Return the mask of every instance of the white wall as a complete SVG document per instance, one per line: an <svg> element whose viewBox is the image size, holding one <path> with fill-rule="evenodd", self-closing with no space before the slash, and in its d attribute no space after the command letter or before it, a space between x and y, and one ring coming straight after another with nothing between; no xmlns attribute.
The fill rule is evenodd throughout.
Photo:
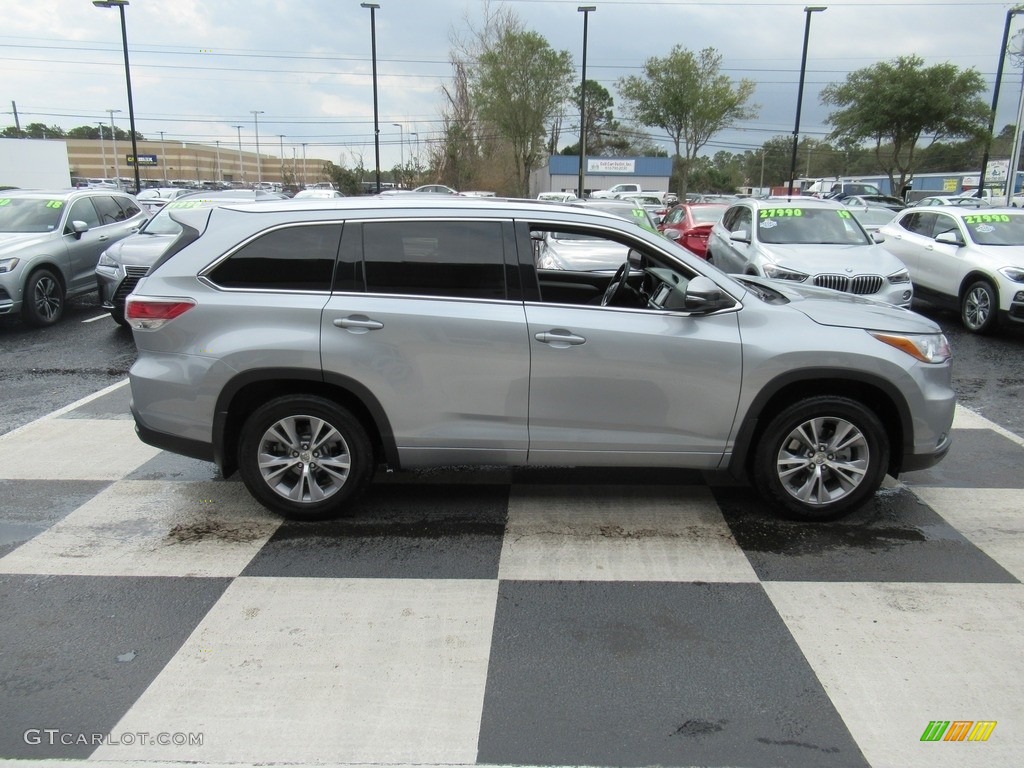
<svg viewBox="0 0 1024 768"><path fill-rule="evenodd" d="M66 142L59 140L16 139L0 139L0 187L5 186L27 189L37 188L48 189L65 189L71 187L71 180Z"/></svg>

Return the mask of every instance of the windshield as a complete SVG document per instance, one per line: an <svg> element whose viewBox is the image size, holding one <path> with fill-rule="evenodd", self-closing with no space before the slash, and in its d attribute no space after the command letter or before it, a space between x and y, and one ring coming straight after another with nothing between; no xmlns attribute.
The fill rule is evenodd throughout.
<svg viewBox="0 0 1024 768"><path fill-rule="evenodd" d="M1004 245L1017 246L1024 245L1024 213L993 214L985 213L963 215L964 223L972 240L979 245Z"/></svg>
<svg viewBox="0 0 1024 768"><path fill-rule="evenodd" d="M695 223L700 224L714 224L721 220L725 211L728 206L707 205L709 206L692 206L690 209L691 215Z"/></svg>
<svg viewBox="0 0 1024 768"><path fill-rule="evenodd" d="M776 208L763 208L759 211L758 238L761 242L773 244L823 244L868 245L872 242L848 209L782 207Z"/></svg>
<svg viewBox="0 0 1024 768"><path fill-rule="evenodd" d="M40 233L53 231L58 228L64 205L64 200L51 200L44 198L25 198L3 197L0 192L0 232L19 233Z"/></svg>

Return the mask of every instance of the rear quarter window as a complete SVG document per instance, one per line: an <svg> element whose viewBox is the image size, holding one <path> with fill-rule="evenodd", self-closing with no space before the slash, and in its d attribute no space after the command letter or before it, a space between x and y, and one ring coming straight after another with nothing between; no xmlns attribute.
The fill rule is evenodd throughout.
<svg viewBox="0 0 1024 768"><path fill-rule="evenodd" d="M342 224L316 224L284 227L265 233L246 243L208 273L207 277L215 284L226 288L329 292L342 231Z"/></svg>

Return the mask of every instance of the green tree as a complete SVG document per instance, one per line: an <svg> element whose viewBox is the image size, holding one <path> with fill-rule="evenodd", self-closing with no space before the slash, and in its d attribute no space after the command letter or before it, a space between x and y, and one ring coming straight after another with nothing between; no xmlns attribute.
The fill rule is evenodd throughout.
<svg viewBox="0 0 1024 768"><path fill-rule="evenodd" d="M878 166L889 176L891 189L902 189L915 170L919 141L928 136L932 142L945 138L967 138L982 142L986 134L990 110L980 96L985 90L985 83L980 73L973 68L961 71L955 65L947 63L925 67L922 58L913 54L851 72L844 83L829 84L821 93L821 102L838 108L828 116L827 122L834 127L828 138L845 140L858 143L872 142Z"/></svg>
<svg viewBox="0 0 1024 768"><path fill-rule="evenodd" d="M553 50L543 37L535 31L507 30L496 39L494 44L480 54L470 80L471 97L481 117L494 127L498 134L510 147L515 163L515 185L517 195L529 196L529 177L547 150L548 125L562 110L570 95L570 83L573 71L569 52Z"/></svg>
<svg viewBox="0 0 1024 768"><path fill-rule="evenodd" d="M747 104L755 87L754 81L743 79L734 86L728 76L721 73L722 56L711 48L705 48L697 54L676 45L666 58L653 57L644 62L644 76L628 76L617 81L618 89L632 118L641 125L662 128L672 140L681 175L678 193L681 200L687 191L689 169L700 151L715 134L733 125L736 121L756 117L757 108Z"/></svg>

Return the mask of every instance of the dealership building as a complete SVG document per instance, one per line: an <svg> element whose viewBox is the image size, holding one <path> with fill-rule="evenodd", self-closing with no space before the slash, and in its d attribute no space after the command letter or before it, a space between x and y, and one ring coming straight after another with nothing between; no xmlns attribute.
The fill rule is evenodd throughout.
<svg viewBox="0 0 1024 768"><path fill-rule="evenodd" d="M639 183L643 190L668 191L672 172L672 157L586 157L584 184L585 195L597 190L602 190L623 182ZM531 176L530 192L533 197L542 192L556 191L577 192L579 184L579 157L575 155L552 155L548 159L547 165L535 171Z"/></svg>

